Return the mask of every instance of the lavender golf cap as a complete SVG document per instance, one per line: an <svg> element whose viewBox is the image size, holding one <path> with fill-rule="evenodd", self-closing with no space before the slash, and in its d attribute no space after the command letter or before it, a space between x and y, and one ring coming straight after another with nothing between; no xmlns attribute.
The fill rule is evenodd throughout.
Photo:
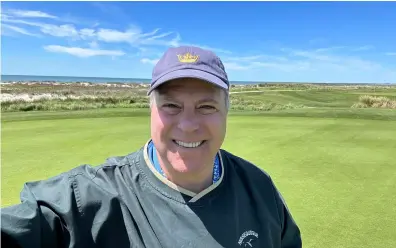
<svg viewBox="0 0 396 248"><path fill-rule="evenodd" d="M185 78L194 78L203 80L225 89L229 91L229 84L228 77L223 64L219 57L211 51L192 46L182 46L178 47L169 48L160 59L155 66L153 70L151 84L148 93L148 95L156 88L164 83L174 79Z"/></svg>

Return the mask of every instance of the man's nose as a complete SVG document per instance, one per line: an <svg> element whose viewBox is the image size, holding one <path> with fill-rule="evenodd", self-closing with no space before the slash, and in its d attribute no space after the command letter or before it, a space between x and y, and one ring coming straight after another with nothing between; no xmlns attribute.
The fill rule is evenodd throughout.
<svg viewBox="0 0 396 248"><path fill-rule="evenodd" d="M178 127L181 131L186 132L193 132L199 129L199 122L197 117L195 113L187 111L186 111L181 114L178 124Z"/></svg>

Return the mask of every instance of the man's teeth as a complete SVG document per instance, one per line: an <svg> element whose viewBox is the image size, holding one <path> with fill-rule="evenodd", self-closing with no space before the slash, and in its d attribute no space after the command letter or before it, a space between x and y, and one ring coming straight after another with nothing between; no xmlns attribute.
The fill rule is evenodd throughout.
<svg viewBox="0 0 396 248"><path fill-rule="evenodd" d="M180 141L175 140L176 143L180 146L188 148L193 148L197 147L203 143L203 141L199 142L188 143Z"/></svg>

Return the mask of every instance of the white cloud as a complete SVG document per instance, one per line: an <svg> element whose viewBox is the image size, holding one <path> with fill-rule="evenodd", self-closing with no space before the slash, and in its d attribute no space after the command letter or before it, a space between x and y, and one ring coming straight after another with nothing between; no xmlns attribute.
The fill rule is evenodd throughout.
<svg viewBox="0 0 396 248"><path fill-rule="evenodd" d="M297 50L283 49L284 52L289 51L289 56L296 57L301 57L313 60L326 61L332 61L334 58L326 54L319 52L315 51Z"/></svg>
<svg viewBox="0 0 396 248"><path fill-rule="evenodd" d="M130 30L124 32L116 30L108 29L99 29L96 35L98 39L99 40L107 42L132 42L137 39L138 34L139 32L138 31Z"/></svg>
<svg viewBox="0 0 396 248"><path fill-rule="evenodd" d="M328 53L319 53L315 51L291 50L292 51L288 54L292 57L302 57L309 60L307 61L312 64L312 68L319 66L325 65L332 69L337 69L342 71L357 70L366 70L364 71L382 69L381 65L375 62L357 57L340 54Z"/></svg>
<svg viewBox="0 0 396 248"><path fill-rule="evenodd" d="M343 48L345 48L345 46L331 46L333 47L329 47L319 48L315 49L315 52L327 52L332 51L339 50Z"/></svg>
<svg viewBox="0 0 396 248"><path fill-rule="evenodd" d="M96 49L99 48L99 44L95 41L93 41L89 43L90 48Z"/></svg>
<svg viewBox="0 0 396 248"><path fill-rule="evenodd" d="M34 26L39 27L43 25L42 23L28 21L17 19L10 18L9 16L5 15L3 15L1 20L3 23L7 23L22 24L30 26Z"/></svg>
<svg viewBox="0 0 396 248"><path fill-rule="evenodd" d="M57 19L58 17L41 11L27 10L10 9L3 12L16 17L31 18L44 18Z"/></svg>
<svg viewBox="0 0 396 248"><path fill-rule="evenodd" d="M154 47L174 47L182 45L192 45L211 50L218 53L231 54L231 51L219 48L210 47L205 45L200 45L182 42L181 36L178 32L162 31L159 27L145 33L140 27L131 24L128 29L122 30L102 28L98 25L100 24L87 27L78 28L72 24L67 23L63 24L57 24L26 20L22 17L33 16L44 18L57 18L58 21L64 21L64 18L60 18L40 11L30 12L19 10L18 11L14 10L13 12L8 12L10 15L3 15L2 20L6 23L17 24L20 32L26 35L33 33L22 27L25 26L32 27L28 30L34 30L36 29L43 34L60 38L66 38L71 39L74 41L87 41L91 48L95 48L99 47L100 43L110 43L114 44L121 43L125 43L130 45L135 48L140 49L141 53L141 56L151 56L149 51L155 49Z"/></svg>
<svg viewBox="0 0 396 248"><path fill-rule="evenodd" d="M265 55L267 54L259 54L259 55L241 56L235 56L231 57L225 56L221 56L223 61L232 61L243 62L256 61L260 59L270 60L281 61L285 61L289 60L285 57L283 56Z"/></svg>
<svg viewBox="0 0 396 248"><path fill-rule="evenodd" d="M162 34L156 35L155 35L160 29L158 28L153 31L152 32L140 35L140 37L145 37L149 36L154 35L156 36L149 37L148 40L153 40L165 37L172 34L174 32L167 32Z"/></svg>
<svg viewBox="0 0 396 248"><path fill-rule="evenodd" d="M118 50L107 50L95 49L91 49L76 47L68 47L56 45L49 45L44 47L44 49L50 52L63 53L71 54L71 55L84 58L95 56L121 56L126 54L122 51Z"/></svg>
<svg viewBox="0 0 396 248"><path fill-rule="evenodd" d="M222 57L222 60L227 61L239 61L237 62L246 61L252 61L257 60L264 57L264 55L254 55L252 56L247 56L231 57L225 57L227 56Z"/></svg>
<svg viewBox="0 0 396 248"><path fill-rule="evenodd" d="M251 66L242 65L234 62L225 62L223 63L226 70L226 71L231 70L235 71L244 70L248 70L252 68Z"/></svg>
<svg viewBox="0 0 396 248"><path fill-rule="evenodd" d="M2 28L14 31L15 32L26 35L31 36L39 37L40 35L33 33L30 32L26 30L26 29L11 25L5 24L1 24Z"/></svg>
<svg viewBox="0 0 396 248"><path fill-rule="evenodd" d="M375 47L371 45L366 45L364 46L357 47L351 50L355 51L365 51L374 49Z"/></svg>
<svg viewBox="0 0 396 248"><path fill-rule="evenodd" d="M175 37L173 39L169 40L161 39L157 39L160 37L166 37L163 35L159 35L151 37L146 39L142 39L139 43L139 44L144 45L149 45L166 46L175 47L180 45L181 36L178 32ZM167 36L172 33L167 32Z"/></svg>
<svg viewBox="0 0 396 248"><path fill-rule="evenodd" d="M80 30L80 37L85 40L85 39L89 39L95 37L95 31L94 29L84 28Z"/></svg>
<svg viewBox="0 0 396 248"><path fill-rule="evenodd" d="M252 62L251 67L254 68L268 68L277 70L285 72L289 72L304 71L308 70L312 68L312 64L310 62L304 61L300 61L280 62L274 62L270 61L268 62Z"/></svg>
<svg viewBox="0 0 396 248"><path fill-rule="evenodd" d="M181 44L177 44L174 46L183 45L192 46L201 47L199 48L210 50L216 53L231 54L232 52L228 50L220 48L210 47L210 46L195 44L187 43L183 43Z"/></svg>
<svg viewBox="0 0 396 248"><path fill-rule="evenodd" d="M154 65L160 60L158 59L152 59L144 58L140 60L143 64L150 64Z"/></svg>
<svg viewBox="0 0 396 248"><path fill-rule="evenodd" d="M244 71L251 73L261 74L263 70L273 72L300 73L306 73L325 76L344 74L346 78L351 75L366 75L370 76L377 75L385 79L387 75L394 75L392 68L388 68L377 62L359 57L346 55L337 50L344 48L344 46L333 47L307 50L284 48L279 51L283 53L276 56L261 54L247 56L223 57L225 67L227 71ZM392 54L396 55L396 53L388 53L388 56Z"/></svg>
<svg viewBox="0 0 396 248"><path fill-rule="evenodd" d="M58 37L75 37L75 38L79 37L79 31L72 25L67 24L63 25L57 25L47 24L43 24L40 29L43 33Z"/></svg>
<svg viewBox="0 0 396 248"><path fill-rule="evenodd" d="M131 26L128 30L123 31L112 29L99 28L99 27L77 29L73 24L64 24L58 25L39 22L27 21L6 15L2 17L2 21L8 23L20 24L39 28L40 31L45 34L57 37L70 37L74 39L81 39L85 40L90 39L96 39L99 41L110 43L127 43L134 46L147 45L170 46L177 46L181 39L179 34L176 34L175 38L165 39L174 33L172 32L168 32L158 33L160 29L158 28L150 32L144 33L138 26Z"/></svg>
<svg viewBox="0 0 396 248"><path fill-rule="evenodd" d="M249 74L267 71L278 73L324 74L331 75L343 74L348 75L373 75L394 76L394 71L377 62L357 56L349 56L346 52L366 51L375 48L371 45L350 47L344 46L326 46L327 41L319 38L308 42L317 47L308 50L302 49L286 48L276 51L275 55L263 54L243 54L237 55L228 49L195 44L182 41L181 34L158 28L146 31L137 26L129 26L125 29L117 29L103 28L99 25L80 25L76 26L66 22L65 19L40 11L34 11L12 10L1 16L4 30L10 31L29 36L39 36L38 34L56 37L63 39L73 39L75 45L71 46L50 45L43 48L49 52L64 53L83 58L95 56L110 56L114 57L126 55L124 51L115 48L108 50L99 48L106 43L113 47L123 44L128 44L139 50L140 63L152 65L158 62L158 57L162 55L164 47L173 47L181 45L191 45L214 51L222 58L227 71L236 71ZM396 56L396 52L389 52L385 55ZM41 21L33 21L32 18L39 18ZM61 24L53 24L54 19ZM317 45L326 45L321 48Z"/></svg>
<svg viewBox="0 0 396 248"><path fill-rule="evenodd" d="M2 22L10 23L27 25L28 26L38 27L41 32L48 35L59 37L78 37L79 33L77 29L73 25L67 24L60 25L48 24L38 22L24 21L26 20L11 19L7 18Z"/></svg>

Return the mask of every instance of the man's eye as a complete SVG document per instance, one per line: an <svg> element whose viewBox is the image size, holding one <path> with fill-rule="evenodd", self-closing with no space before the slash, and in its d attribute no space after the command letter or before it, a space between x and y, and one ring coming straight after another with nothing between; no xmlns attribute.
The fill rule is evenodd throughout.
<svg viewBox="0 0 396 248"><path fill-rule="evenodd" d="M209 105L202 105L204 106L200 106L200 108L207 109L214 109L214 107Z"/></svg>
<svg viewBox="0 0 396 248"><path fill-rule="evenodd" d="M164 107L169 108L178 108L178 106L174 104L164 104Z"/></svg>

